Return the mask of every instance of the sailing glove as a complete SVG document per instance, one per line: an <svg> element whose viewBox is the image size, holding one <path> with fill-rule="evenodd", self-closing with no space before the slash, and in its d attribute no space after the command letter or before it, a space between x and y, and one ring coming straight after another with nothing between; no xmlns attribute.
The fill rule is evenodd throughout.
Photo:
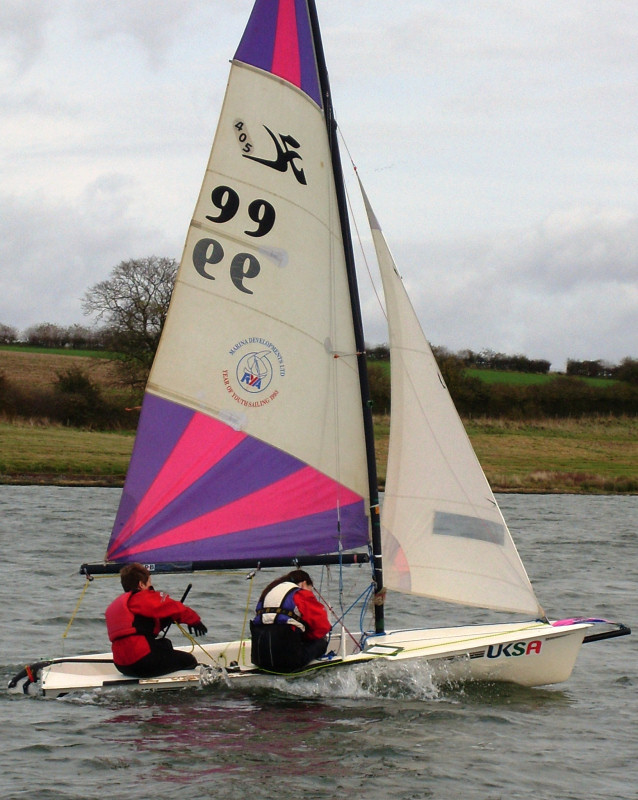
<svg viewBox="0 0 638 800"><path fill-rule="evenodd" d="M204 636L207 632L207 627L201 621L199 622L188 626L189 633L196 636Z"/></svg>

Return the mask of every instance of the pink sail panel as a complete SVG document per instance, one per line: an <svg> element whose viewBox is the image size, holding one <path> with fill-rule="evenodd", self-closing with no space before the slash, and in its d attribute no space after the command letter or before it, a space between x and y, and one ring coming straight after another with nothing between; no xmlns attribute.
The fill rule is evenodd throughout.
<svg viewBox="0 0 638 800"><path fill-rule="evenodd" d="M158 535L130 548L122 549L121 556L125 558L137 557L148 550L160 551L164 549L177 547L184 542L192 543L236 533L240 530L255 531L278 524L285 524L294 521L302 528L304 518L322 514L334 510L335 492L337 488L343 507L359 503L361 499L325 476L321 476L308 466L281 480L245 497ZM335 550L335 526L330 535L330 549ZM297 551L299 545L290 543L291 551Z"/></svg>
<svg viewBox="0 0 638 800"><path fill-rule="evenodd" d="M107 555L113 561L147 560L160 561L280 557L322 554L367 545L368 527L362 497L292 456L202 414L147 393L141 415L135 447Z"/></svg>
<svg viewBox="0 0 638 800"><path fill-rule="evenodd" d="M301 76L300 59L297 35L297 27L295 5L294 0L280 0L279 9L271 70L272 72L297 86L301 86ZM290 46L297 41L297 46Z"/></svg>
<svg viewBox="0 0 638 800"><path fill-rule="evenodd" d="M285 79L308 94L317 104L321 105L321 96L309 15L306 0L256 0L252 13L235 56L235 60L250 64Z"/></svg>
<svg viewBox="0 0 638 800"><path fill-rule="evenodd" d="M185 491L240 442L246 436L202 414L194 414L170 455L139 503L135 511L112 542L110 547L117 548L165 507Z"/></svg>

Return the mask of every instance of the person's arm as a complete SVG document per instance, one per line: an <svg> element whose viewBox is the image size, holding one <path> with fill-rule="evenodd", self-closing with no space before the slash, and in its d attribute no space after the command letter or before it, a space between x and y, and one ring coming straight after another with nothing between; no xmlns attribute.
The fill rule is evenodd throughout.
<svg viewBox="0 0 638 800"><path fill-rule="evenodd" d="M169 620L190 625L201 623L200 615L191 608L178 601L174 600L168 595L164 593L149 589L132 594L129 603L129 608L133 613L159 620Z"/></svg>
<svg viewBox="0 0 638 800"><path fill-rule="evenodd" d="M294 601L306 626L306 636L310 639L319 639L325 636L331 629L331 627L325 607L318 601L312 591L301 589L294 595Z"/></svg>

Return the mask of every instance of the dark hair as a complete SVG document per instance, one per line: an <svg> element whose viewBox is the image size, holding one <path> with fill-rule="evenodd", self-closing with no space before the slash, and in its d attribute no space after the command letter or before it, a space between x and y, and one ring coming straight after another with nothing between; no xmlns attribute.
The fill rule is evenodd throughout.
<svg viewBox="0 0 638 800"><path fill-rule="evenodd" d="M314 585L311 577L308 573L303 570L298 569L292 571L285 576L282 580L285 581L289 581L297 584L301 582L307 582L310 586Z"/></svg>
<svg viewBox="0 0 638 800"><path fill-rule="evenodd" d="M150 576L149 570L141 564L137 563L132 563L125 566L120 572L121 583L124 591L128 592L135 591L138 587L140 581L144 583L147 581Z"/></svg>
<svg viewBox="0 0 638 800"><path fill-rule="evenodd" d="M262 592L260 596L260 601L262 602L267 594L276 586L285 582L291 582L297 584L302 582L306 582L311 586L313 586L313 582L311 576L306 572L304 570L296 569L281 577L271 582Z"/></svg>

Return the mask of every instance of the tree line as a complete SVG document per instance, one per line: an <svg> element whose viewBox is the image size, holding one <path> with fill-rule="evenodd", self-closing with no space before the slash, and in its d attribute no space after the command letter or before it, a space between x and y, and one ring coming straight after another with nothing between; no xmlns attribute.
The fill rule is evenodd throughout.
<svg viewBox="0 0 638 800"><path fill-rule="evenodd" d="M624 359L625 376L610 380L604 385L593 385L576 376L557 375L542 383L519 384L501 383L489 383L467 373L467 366L462 358L435 348L438 367L459 413L465 418L500 418L521 420L547 418L581 418L589 416L634 416L638 414L638 360ZM369 362L369 377L373 407L377 413L389 414L391 410L390 377L388 368L378 360Z"/></svg>
<svg viewBox="0 0 638 800"><path fill-rule="evenodd" d="M488 369L492 370L518 372L530 374L549 374L551 362L543 359L531 359L521 354L508 355L487 349L477 352L467 349L454 353L443 347L432 347L438 363L452 358L457 360L467 368ZM627 357L616 365L604 360L584 360L568 359L565 374L569 376L596 378L609 378L638 384L638 360ZM368 358L373 361L389 361L391 356L388 344L379 344L367 348Z"/></svg>
<svg viewBox="0 0 638 800"><path fill-rule="evenodd" d="M526 356L521 354L509 355L487 349L477 352L467 349L454 353L443 347L432 347L437 361L451 357L456 358L467 367L496 370L512 371L536 374L547 374L552 366L550 361L538 359L530 359ZM372 360L382 361L390 359L390 350L388 344L380 344L367 349L368 357Z"/></svg>
<svg viewBox="0 0 638 800"><path fill-rule="evenodd" d="M33 325L21 332L15 327L0 323L0 344L6 345L23 344L35 347L102 350L106 348L106 333L103 329L91 328L77 324L69 326L63 326L48 322L44 322Z"/></svg>
<svg viewBox="0 0 638 800"><path fill-rule="evenodd" d="M601 361L568 361L566 375L535 385L489 384L466 373L469 367L547 375L551 365L549 361L499 353L488 349L477 352L468 349L453 353L442 347L434 347L434 353L440 370L461 415L470 417L479 416L519 418L638 414L638 360L626 358L617 366ZM96 319L93 326L74 325L67 327L46 323L35 325L20 334L11 326L0 324L0 344L22 343L46 348L99 349L113 352L119 369L121 383L129 390L128 405L136 404L130 397L140 397L156 350L167 313L177 268L176 260L152 256L142 259L123 261L113 269L109 278L94 285L83 296L83 311ZM105 399L100 388L88 376L75 368L58 374L55 384L45 393L18 391L0 373L0 411L10 416L44 416L67 424L106 428L135 426L135 416L117 409L116 404ZM389 371L380 362L389 361L390 353L387 344L367 346L373 406L377 413L389 413L391 405ZM581 377L607 377L617 379L604 387L591 387Z"/></svg>

